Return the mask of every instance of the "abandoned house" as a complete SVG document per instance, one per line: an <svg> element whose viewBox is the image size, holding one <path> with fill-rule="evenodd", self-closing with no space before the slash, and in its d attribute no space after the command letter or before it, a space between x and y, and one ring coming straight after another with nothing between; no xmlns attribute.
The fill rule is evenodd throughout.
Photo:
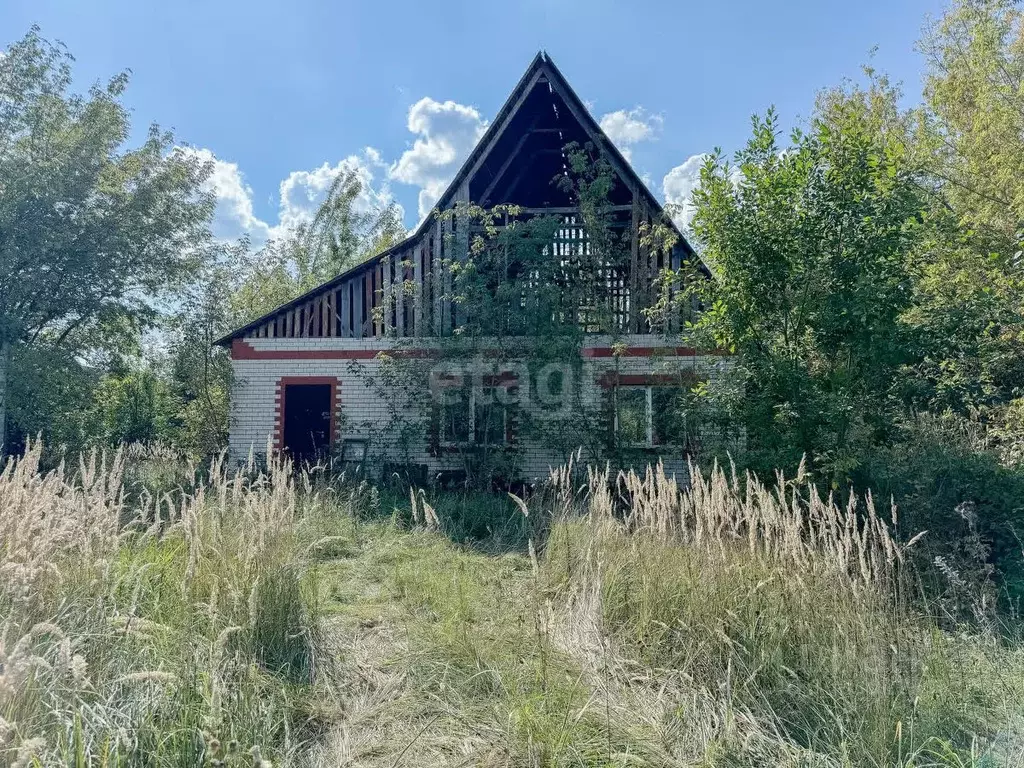
<svg viewBox="0 0 1024 768"><path fill-rule="evenodd" d="M390 390L380 368L397 355L428 360L440 341L457 333L462 317L452 298L452 262L465 257L470 228L456 215L439 215L471 202L484 209L510 203L521 220L544 216L561 222L543 256L566 266L587 238L572 191L551 181L567 170L566 146L591 146L615 175L606 209L622 226L625 262L601 272L601 298L608 320L580 337L577 364L566 369L574 377L575 401L593 410L594 418L570 414L567 423L595 422L614 444L631 447L645 462L663 456L667 465L685 465L685 451L666 436L663 425L673 410L667 396L682 384L714 376L724 361L678 345L679 318L658 325L646 311L659 297L654 284L664 269L679 269L684 260L698 262L685 239L664 216L661 205L606 136L549 57L540 52L437 203L435 209L406 240L217 341L229 348L235 378L231 404L230 455L241 461L252 451L283 450L302 461L326 456L379 473L388 462L412 464L427 474L458 470L473 449L484 446L514 456L507 472L526 479L545 476L549 468L564 462L574 443L541 439L521 427L518 396L530 389L519 366L493 370L498 355L479 354L492 369L481 375L423 370L422 391L431 392L429 408L409 413L403 443L394 435L396 411L409 408L402 393ZM662 221L675 235L669 249L652 249L641 234L654 221Z"/></svg>

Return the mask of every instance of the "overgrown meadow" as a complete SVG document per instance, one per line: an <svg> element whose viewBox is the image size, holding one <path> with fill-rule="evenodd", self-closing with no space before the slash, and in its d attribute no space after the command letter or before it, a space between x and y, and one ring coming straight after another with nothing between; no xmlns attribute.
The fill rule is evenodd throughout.
<svg viewBox="0 0 1024 768"><path fill-rule="evenodd" d="M362 766L1009 766L1024 765L1024 656L1011 614L992 601L985 584L931 565L916 553L928 536L901 529L897 510L872 498L824 496L802 476L765 483L715 467L693 468L688 490L654 466L642 475L566 465L525 498L372 486L322 471L295 473L286 463L192 466L166 449L130 447L89 454L44 472L36 444L0 473L0 764L15 766L357 765Z"/></svg>

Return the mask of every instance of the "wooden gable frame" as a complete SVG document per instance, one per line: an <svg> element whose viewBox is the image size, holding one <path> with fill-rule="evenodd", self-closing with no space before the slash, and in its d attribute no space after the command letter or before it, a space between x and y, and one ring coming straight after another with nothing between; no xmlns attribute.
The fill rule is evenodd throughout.
<svg viewBox="0 0 1024 768"><path fill-rule="evenodd" d="M642 224L664 216L661 205L606 135L550 58L543 51L534 58L514 90L434 208L411 236L384 252L288 302L215 342L226 347L237 338L416 336L442 335L450 332L460 319L453 317L447 295L451 290L451 275L443 266L451 221L435 214L470 198L470 184L483 169L537 87L546 86L568 110L575 124L585 132L586 138L603 152L629 193L629 203L616 208L629 212L632 236L629 296L623 307L624 331L643 332L646 326L638 308L647 305L654 280L663 267L679 268L682 259L696 259L696 254L681 233L669 222L679 239L669 265L648 252L638 237ZM498 164L477 202L488 204L532 136L560 129L540 126L536 116ZM570 213L575 209L546 207L525 210L530 213Z"/></svg>

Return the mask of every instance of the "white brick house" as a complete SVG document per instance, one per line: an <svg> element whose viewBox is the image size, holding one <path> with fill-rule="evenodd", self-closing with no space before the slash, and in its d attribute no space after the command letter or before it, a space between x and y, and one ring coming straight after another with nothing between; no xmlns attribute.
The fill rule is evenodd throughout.
<svg viewBox="0 0 1024 768"><path fill-rule="evenodd" d="M534 406L532 386L517 365L479 375L472 371L424 375L423 389L458 379L460 395L448 399L447 390L432 390L439 402L433 416L397 404L398 394L374 385L386 357L421 349L428 359L436 342L458 327L459 311L450 301L449 259L454 259L452 218L430 216L402 243L224 337L218 343L230 348L235 376L231 410L230 453L236 460L270 445L305 458L327 450L346 461L365 459L369 472L389 461L415 464L430 473L458 469L463 458L456 446L484 442L515 454L515 475L536 478L565 460L570 445L557 446L516 432L522 410ZM614 169L617 184L609 205L632 238L630 265L609 281L610 293L603 300L614 305L614 326L584 338L569 386L578 394L578 401L606 420L608 432L628 440L648 460L664 456L671 466L685 463L685 450L660 440L664 389L717 375L725 360L677 346L678 324L652 328L642 309L653 301L652 286L661 269L675 268L695 254L680 233L670 253L648 251L640 234L645 223L664 219L660 205L605 135L549 58L539 53L437 205L442 212L468 200L486 207L506 202L521 206L525 216L556 215L575 223L573 200L554 189L549 181L564 169L564 148L570 141L595 145ZM389 431L398 413L411 424L421 422L422 437L400 444ZM500 429L480 405L485 392L501 392ZM586 237L579 228L567 230L572 238Z"/></svg>

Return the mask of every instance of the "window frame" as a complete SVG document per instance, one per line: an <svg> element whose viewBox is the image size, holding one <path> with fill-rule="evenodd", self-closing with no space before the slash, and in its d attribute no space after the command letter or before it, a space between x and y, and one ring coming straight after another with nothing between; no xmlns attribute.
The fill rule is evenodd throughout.
<svg viewBox="0 0 1024 768"><path fill-rule="evenodd" d="M446 408L450 405L446 400L452 393L461 394L465 392L465 387L447 386L441 392L441 398L437 408L437 441L439 446L443 448L454 448L469 442L474 433L474 399L471 390L466 401L466 407L468 411L467 434L467 440L460 440L457 434L449 436L445 434L448 421L446 417Z"/></svg>
<svg viewBox="0 0 1024 768"><path fill-rule="evenodd" d="M668 383L654 382L652 383L616 383L612 388L613 422L613 432L616 445L620 447L639 449L655 449L663 447L675 447L686 446L690 444L690 440L686 439L681 442L673 442L672 440L658 439L655 429L654 396L655 389L670 391L675 391L683 388L677 383ZM645 394L644 422L645 440L641 442L626 442L620 439L620 423L619 394L620 390L643 390Z"/></svg>
<svg viewBox="0 0 1024 768"><path fill-rule="evenodd" d="M613 428L617 444L634 448L649 448L654 447L653 438L653 423L652 386L648 384L640 385L629 384L631 385L616 385L613 390ZM621 390L645 390L645 403L644 416L645 442L625 442L620 440L620 419L619 394Z"/></svg>
<svg viewBox="0 0 1024 768"><path fill-rule="evenodd" d="M496 393L499 389L508 389L503 387L483 385L485 386L472 388L470 400L471 406L470 432L473 445L502 448L509 444L508 421L509 404L499 402L493 394L490 405L499 407L501 412L501 438L500 442L481 441L477 439L477 395L482 396L485 390Z"/></svg>
<svg viewBox="0 0 1024 768"><path fill-rule="evenodd" d="M457 435L454 440L446 439L444 432L444 425L446 421L444 417L445 404L442 400L438 405L438 413L436 434L438 447L443 450L451 450L466 447L502 448L510 446L512 442L509 427L509 417L510 403L500 404L502 416L501 442L490 442L477 440L477 415L478 397L482 395L485 390L496 391L503 389L507 391L512 385L486 384L482 386L472 386L468 388L468 400L467 405L468 417L467 440L459 440ZM449 385L444 388L442 398L450 391L466 391L466 387Z"/></svg>

